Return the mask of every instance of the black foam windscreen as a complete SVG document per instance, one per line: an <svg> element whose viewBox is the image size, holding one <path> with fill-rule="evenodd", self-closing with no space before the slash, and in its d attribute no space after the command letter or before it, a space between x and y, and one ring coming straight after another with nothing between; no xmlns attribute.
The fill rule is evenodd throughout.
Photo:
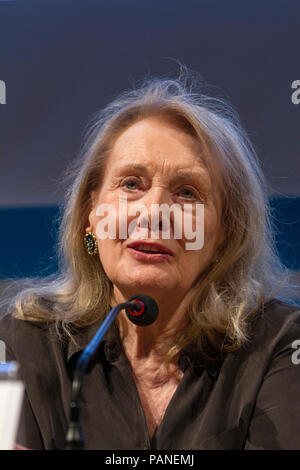
<svg viewBox="0 0 300 470"><path fill-rule="evenodd" d="M132 297L127 301L132 302L136 301L138 308L134 308L134 303L133 307L125 309L127 316L131 322L139 326L146 326L152 324L156 319L158 315L159 311L158 305L155 300L151 297L147 295L143 294L139 294Z"/></svg>

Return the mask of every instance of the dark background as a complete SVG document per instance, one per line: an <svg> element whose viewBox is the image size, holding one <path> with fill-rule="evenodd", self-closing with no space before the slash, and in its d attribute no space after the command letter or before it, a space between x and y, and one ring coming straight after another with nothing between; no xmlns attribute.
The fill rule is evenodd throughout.
<svg viewBox="0 0 300 470"><path fill-rule="evenodd" d="M57 268L53 246L57 235L55 222L64 188L60 181L67 164L79 151L85 129L93 114L125 89L130 88L148 75L176 76L178 67L172 58L177 59L193 70L199 72L204 79L230 100L239 113L243 124L255 145L269 184L280 255L286 264L295 269L300 269L300 106L292 103L292 81L300 79L300 0L181 0L60 0L16 1L0 1L0 79L5 81L7 90L6 103L0 107L0 277L14 276L19 277L44 274Z"/></svg>

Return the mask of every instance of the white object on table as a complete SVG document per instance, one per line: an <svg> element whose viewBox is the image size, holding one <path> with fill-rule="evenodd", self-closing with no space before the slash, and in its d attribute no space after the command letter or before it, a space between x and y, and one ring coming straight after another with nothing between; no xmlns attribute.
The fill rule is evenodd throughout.
<svg viewBox="0 0 300 470"><path fill-rule="evenodd" d="M10 450L14 448L15 441L18 428L24 391L24 386L22 381L14 378L12 373L4 374L1 373L0 388L0 450ZM13 367L15 363L7 363L7 365L11 364ZM2 363L2 367L6 365Z"/></svg>

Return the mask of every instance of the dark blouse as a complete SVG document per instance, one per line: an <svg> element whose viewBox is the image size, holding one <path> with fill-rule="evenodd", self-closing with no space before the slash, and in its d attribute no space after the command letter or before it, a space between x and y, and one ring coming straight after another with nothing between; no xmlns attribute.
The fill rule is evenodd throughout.
<svg viewBox="0 0 300 470"><path fill-rule="evenodd" d="M86 449L120 450L125 449L157 449L161 450L200 449L300 449L300 366L291 356L297 352L292 346L293 340L300 340L300 311L294 306L274 299L266 304L257 317L250 343L235 352L227 354L224 360L212 361L203 358L199 352L190 348L180 354L179 364L184 374L168 406L164 416L152 440L150 442L146 421L129 362L122 348L117 328L113 325L104 338L83 383L81 406L81 419ZM7 360L17 360L20 365L20 371L26 390L17 442L32 449L64 449L68 423L70 395L73 367L84 346L89 342L99 327L98 323L76 334L77 345L70 341L63 343L59 340L53 324L30 323L15 319L9 315L0 320L0 339L5 341L7 348Z"/></svg>

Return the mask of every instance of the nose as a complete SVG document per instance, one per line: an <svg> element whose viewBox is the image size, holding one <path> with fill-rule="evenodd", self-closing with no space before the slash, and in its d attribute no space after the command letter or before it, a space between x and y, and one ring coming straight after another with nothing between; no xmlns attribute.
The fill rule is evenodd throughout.
<svg viewBox="0 0 300 470"><path fill-rule="evenodd" d="M148 209L148 213L150 213L151 208L153 205L172 204L172 200L170 196L169 191L164 187L153 187L142 197L141 201L147 208Z"/></svg>
<svg viewBox="0 0 300 470"><path fill-rule="evenodd" d="M147 229L150 237L150 233L156 238L160 238L163 233L170 236L173 231L173 218L168 209L173 202L167 189L163 187L155 187L148 191L139 202L145 207L145 211L141 213L137 227L143 229Z"/></svg>

